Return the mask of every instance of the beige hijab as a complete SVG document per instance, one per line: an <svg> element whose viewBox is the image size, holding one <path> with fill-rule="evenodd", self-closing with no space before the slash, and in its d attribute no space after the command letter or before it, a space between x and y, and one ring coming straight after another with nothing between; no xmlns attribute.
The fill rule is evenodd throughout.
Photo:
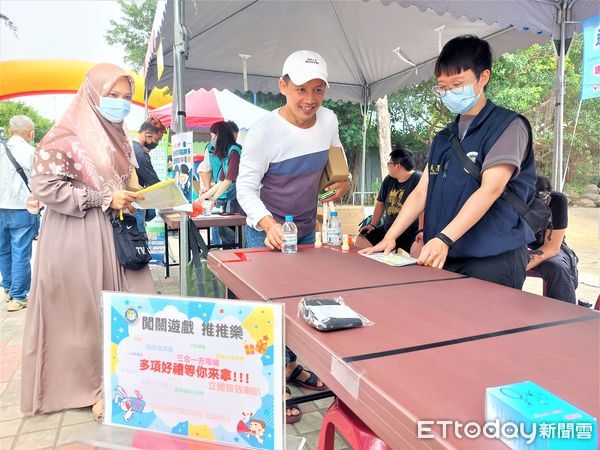
<svg viewBox="0 0 600 450"><path fill-rule="evenodd" d="M81 182L96 191L112 191L124 189L129 182L134 157L132 147L123 123L113 123L104 118L98 111L100 96L107 96L119 78L126 77L134 91L134 81L124 70L114 64L100 63L91 68L73 100L59 121L46 135L36 148L32 176L43 175L56 175Z"/></svg>

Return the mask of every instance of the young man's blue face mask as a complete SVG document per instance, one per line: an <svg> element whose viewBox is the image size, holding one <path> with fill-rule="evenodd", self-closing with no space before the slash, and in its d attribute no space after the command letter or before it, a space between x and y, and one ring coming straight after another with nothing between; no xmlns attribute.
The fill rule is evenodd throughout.
<svg viewBox="0 0 600 450"><path fill-rule="evenodd" d="M131 103L129 100L119 98L105 97L100 97L99 102L99 111L101 115L111 122L116 123L122 122L127 115L130 111Z"/></svg>
<svg viewBox="0 0 600 450"><path fill-rule="evenodd" d="M477 102L483 89L481 89L478 95L474 95L474 83L472 84L463 86L461 93L456 93L451 90L453 89L446 90L445 94L441 98L442 101L447 108L452 112L456 114L462 114L470 110Z"/></svg>

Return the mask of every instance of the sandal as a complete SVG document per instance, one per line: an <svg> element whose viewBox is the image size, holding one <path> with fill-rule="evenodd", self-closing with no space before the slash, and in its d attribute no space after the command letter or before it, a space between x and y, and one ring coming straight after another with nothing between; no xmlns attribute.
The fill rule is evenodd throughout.
<svg viewBox="0 0 600 450"><path fill-rule="evenodd" d="M289 424L296 423L301 419L302 413L299 408L295 405L289 406L287 404L288 399L286 399L286 423ZM291 397L291 392L289 388L286 386L286 394L290 395ZM298 415L294 415L291 411L295 409L298 411ZM288 414L288 409L290 412L290 414Z"/></svg>
<svg viewBox="0 0 600 450"><path fill-rule="evenodd" d="M305 389L316 391L324 391L328 389L326 385L318 386L317 382L320 381L316 375L316 374L306 369L302 366L298 364L292 372L287 380L288 382L293 383ZM302 381L297 378L304 370L310 374L306 380Z"/></svg>
<svg viewBox="0 0 600 450"><path fill-rule="evenodd" d="M101 421L103 418L104 409L103 400L99 400L99 401L95 403L92 407L92 411L93 419L96 421Z"/></svg>

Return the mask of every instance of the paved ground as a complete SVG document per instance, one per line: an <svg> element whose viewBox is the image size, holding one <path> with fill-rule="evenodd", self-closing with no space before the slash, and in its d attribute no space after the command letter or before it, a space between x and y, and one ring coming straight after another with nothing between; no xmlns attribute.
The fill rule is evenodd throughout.
<svg viewBox="0 0 600 450"><path fill-rule="evenodd" d="M0 450L51 449L89 449L93 447L70 444L81 432L93 422L90 408L76 409L33 417L24 417L20 410L21 351L22 331L26 310L7 314L3 306L0 317ZM300 405L303 412L302 420L294 425L287 425L287 433L305 437L306 441L305 449L315 450L323 416L331 403L331 398ZM178 271L175 267L170 278L164 279L164 268L152 267L152 272L157 290L163 294L179 294ZM338 437L335 449L344 449L348 448L342 439ZM292 394L297 395L301 393L300 389L292 387Z"/></svg>
<svg viewBox="0 0 600 450"><path fill-rule="evenodd" d="M23 324L26 314L25 310L13 313L6 313L4 303L0 307L0 450L27 449L87 449L92 448L69 443L92 423L91 408L85 408L32 417L24 417L20 410L21 349ZM570 221L567 237L569 244L579 254L580 285L577 291L578 297L594 302L600 292L600 250L598 240L600 232L600 214L598 209L570 208ZM287 433L305 437L307 441L305 449L315 450L323 416L332 400L322 400L302 405L303 419L295 425L287 425ZM175 267L169 280L164 278L164 269L156 267L151 269L157 290L164 294L179 294L178 271ZM542 287L540 279L528 279L524 289L541 295ZM347 449L345 442L338 436L335 449ZM300 393L299 389L292 388L294 396Z"/></svg>

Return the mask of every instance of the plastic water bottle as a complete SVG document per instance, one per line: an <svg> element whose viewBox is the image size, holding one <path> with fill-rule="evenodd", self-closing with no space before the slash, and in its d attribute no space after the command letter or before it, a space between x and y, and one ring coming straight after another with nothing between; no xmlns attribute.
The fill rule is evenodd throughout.
<svg viewBox="0 0 600 450"><path fill-rule="evenodd" d="M329 245L334 246L339 246L341 242L340 239L340 232L341 226L336 211L330 212L330 218L328 230L328 241Z"/></svg>
<svg viewBox="0 0 600 450"><path fill-rule="evenodd" d="M283 225L284 243L282 249L283 253L297 253L297 228L293 221L293 216L285 216L285 222Z"/></svg>

